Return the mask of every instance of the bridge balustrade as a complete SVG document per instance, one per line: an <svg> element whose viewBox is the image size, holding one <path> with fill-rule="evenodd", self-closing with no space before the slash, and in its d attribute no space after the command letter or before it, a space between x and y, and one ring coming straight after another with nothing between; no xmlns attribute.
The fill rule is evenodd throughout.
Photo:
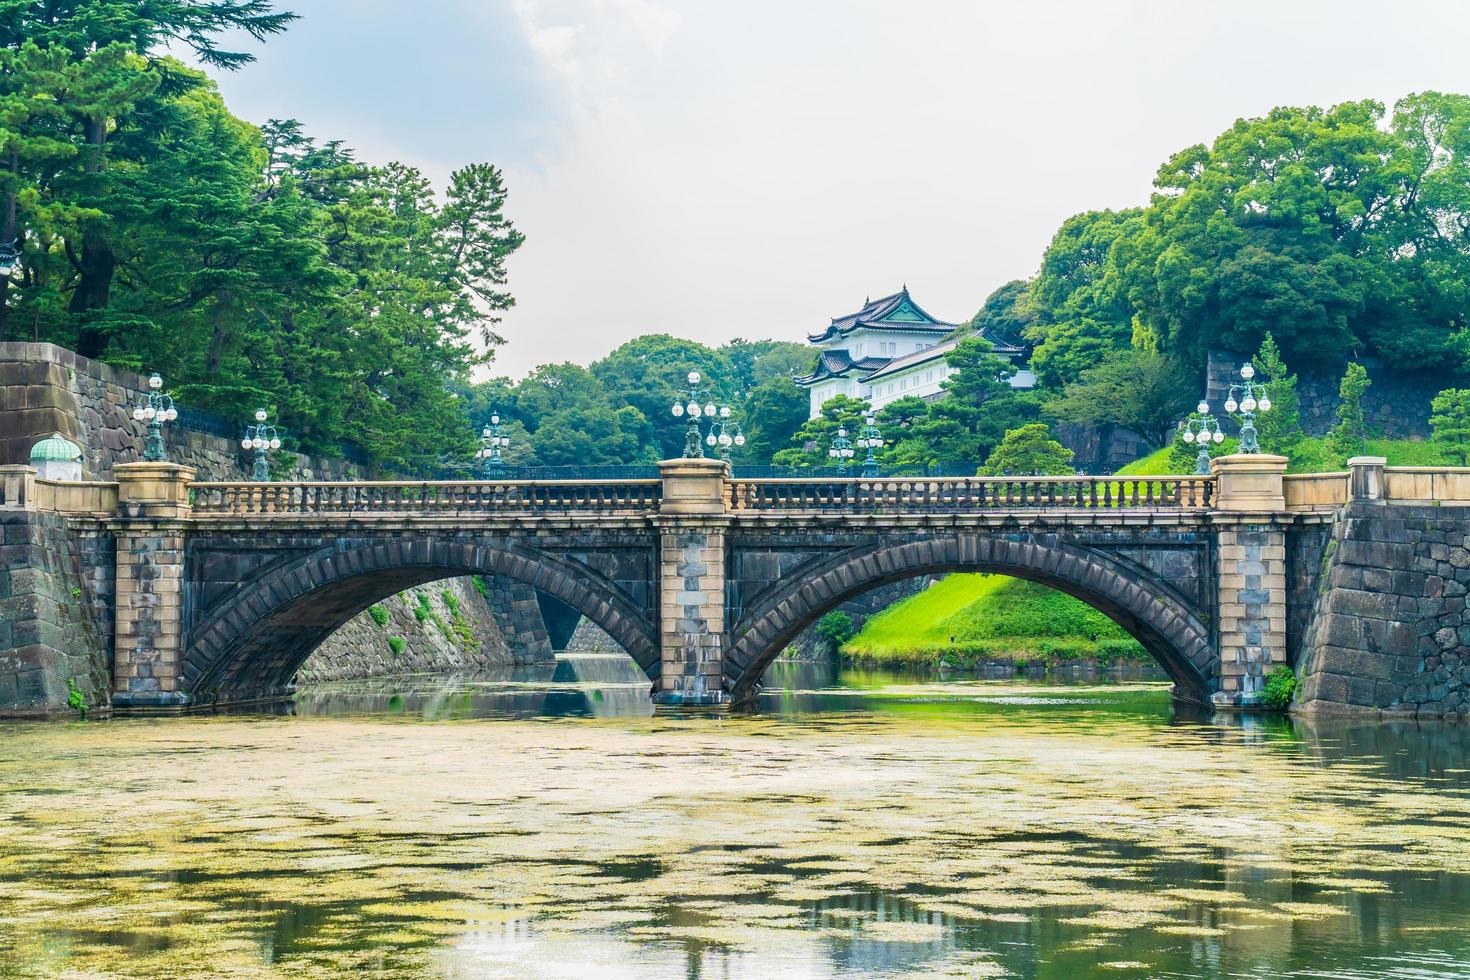
<svg viewBox="0 0 1470 980"><path fill-rule="evenodd" d="M1211 505L1216 483L1212 477L1170 477L984 477L909 479L799 479L731 480L728 484L728 506L734 511L933 512L1047 509L1126 509L1165 510L1206 509Z"/></svg>
<svg viewBox="0 0 1470 980"><path fill-rule="evenodd" d="M457 513L651 513L658 509L661 485L658 479L606 481L575 481L341 482L203 482L190 484L191 505L194 515Z"/></svg>

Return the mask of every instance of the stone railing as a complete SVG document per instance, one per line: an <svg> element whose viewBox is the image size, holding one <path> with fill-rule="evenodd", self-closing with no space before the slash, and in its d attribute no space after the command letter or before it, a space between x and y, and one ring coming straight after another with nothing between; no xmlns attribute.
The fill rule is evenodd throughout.
<svg viewBox="0 0 1470 980"><path fill-rule="evenodd" d="M1303 511L1330 511L1342 506L1347 500L1349 481L1348 471L1335 472L1285 475L1283 479L1283 492L1287 509Z"/></svg>
<svg viewBox="0 0 1470 980"><path fill-rule="evenodd" d="M198 482L188 484L193 515L501 513L650 513L658 510L661 486L658 479L609 481L554 481L318 482L286 483L234 482Z"/></svg>
<svg viewBox="0 0 1470 980"><path fill-rule="evenodd" d="M69 482L48 480L38 477L35 468L22 465L0 466L0 509L20 509L78 515L107 516L114 514L118 507L118 485L114 482Z"/></svg>
<svg viewBox="0 0 1470 980"><path fill-rule="evenodd" d="M1211 507L1216 481L1211 477L1185 476L1151 477L984 477L905 479L810 479L728 480L727 503L731 511L759 511L928 512L1060 509L1202 510Z"/></svg>
<svg viewBox="0 0 1470 980"><path fill-rule="evenodd" d="M1394 467L1384 466L1383 471L1383 495L1390 503L1415 504L1435 504L1455 506L1470 505L1470 468L1430 467Z"/></svg>

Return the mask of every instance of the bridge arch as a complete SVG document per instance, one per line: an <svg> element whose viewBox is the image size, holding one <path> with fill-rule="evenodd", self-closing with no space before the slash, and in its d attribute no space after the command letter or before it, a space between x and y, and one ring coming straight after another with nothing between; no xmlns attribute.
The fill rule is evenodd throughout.
<svg viewBox="0 0 1470 980"><path fill-rule="evenodd" d="M857 595L908 577L955 572L992 572L1035 581L1074 596L1107 615L1144 646L1174 681L1176 697L1206 703L1217 687L1218 655L1209 627L1167 584L1145 570L1085 546L1065 542L975 534L957 534L850 548L769 588L740 618L724 667L726 684L737 702L749 700L758 690L765 670L798 634L828 612Z"/></svg>
<svg viewBox="0 0 1470 980"><path fill-rule="evenodd" d="M180 665L181 687L198 702L247 700L284 694L300 665L331 633L371 605L408 588L444 578L476 574L499 575L522 581L565 602L597 624L626 650L653 681L658 678L660 658L655 624L607 579L585 565L519 545L439 537L419 537L334 543L272 568L244 584L240 590L206 611L189 632Z"/></svg>

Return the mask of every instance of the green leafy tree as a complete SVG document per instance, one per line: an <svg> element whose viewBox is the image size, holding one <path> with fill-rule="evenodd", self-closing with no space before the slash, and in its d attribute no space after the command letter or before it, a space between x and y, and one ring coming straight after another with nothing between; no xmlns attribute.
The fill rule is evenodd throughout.
<svg viewBox="0 0 1470 980"><path fill-rule="evenodd" d="M1071 475L1074 471L1071 464L1074 454L1053 438L1047 425L1043 423L1029 423L1007 433L998 446L994 449L977 473L982 476L1033 475Z"/></svg>
<svg viewBox="0 0 1470 980"><path fill-rule="evenodd" d="M1462 465L1470 465L1470 389L1444 389L1432 400L1430 422L1434 440L1445 445L1448 451L1457 457Z"/></svg>
<svg viewBox="0 0 1470 980"><path fill-rule="evenodd" d="M1031 300L1029 283L1024 280L1012 280L1000 286L988 296L980 310L960 328L959 333L976 332L995 340L1018 344L1023 342L1027 331L1033 324L1036 318L1036 310Z"/></svg>
<svg viewBox="0 0 1470 980"><path fill-rule="evenodd" d="M1050 416L1063 422L1113 424L1136 431L1152 447L1161 448L1169 443L1177 422L1197 395L1194 375L1175 358L1150 351L1131 348L1110 355L1100 364L1083 372L1078 381L1067 386L1061 395L1046 403L1045 410Z"/></svg>
<svg viewBox="0 0 1470 980"><path fill-rule="evenodd" d="M1349 362L1339 388L1339 402L1336 413L1337 421L1329 432L1327 441L1330 451L1341 461L1363 453L1367 436L1366 419L1362 398L1371 383L1364 366L1356 362Z"/></svg>
<svg viewBox="0 0 1470 980"><path fill-rule="evenodd" d="M625 343L589 367L591 376L601 385L611 405L630 405L638 409L650 425L658 459L682 455L687 419L674 417L670 410L680 391L688 388L687 375L692 369L700 372L702 386L711 389L718 404L738 405L740 391L734 369L725 355L700 343L663 334L643 335Z"/></svg>
<svg viewBox="0 0 1470 980"><path fill-rule="evenodd" d="M825 614L814 627L815 632L834 650L839 648L856 634L856 627L850 615L839 610Z"/></svg>
<svg viewBox="0 0 1470 980"><path fill-rule="evenodd" d="M777 452L790 445L796 433L807 421L810 401L807 391L795 384L790 376L777 375L757 385L745 400L741 414L741 426L747 440L743 453L739 453L737 458L763 464L770 462Z"/></svg>
<svg viewBox="0 0 1470 980"><path fill-rule="evenodd" d="M1142 225L1141 210L1087 212L1065 220L1043 256L1040 272L1028 291L1031 322L1023 329L1024 338L1036 345L1030 363L1042 385L1059 388L1078 379L1083 371L1100 363L1108 354L1128 347L1131 338L1133 309L1117 271L1113 246L1137 233Z"/></svg>
<svg viewBox="0 0 1470 980"><path fill-rule="evenodd" d="M809 374L815 357L810 344L769 340L749 341L736 338L718 349L718 353L724 357L730 366L732 377L723 380L737 392L748 393L758 385L777 377L794 377Z"/></svg>
<svg viewBox="0 0 1470 980"><path fill-rule="evenodd" d="M1272 336L1268 331L1253 361L1258 377L1264 380L1271 408L1257 415L1255 420L1260 448L1267 453L1285 454L1304 437L1300 417L1296 375L1289 371Z"/></svg>

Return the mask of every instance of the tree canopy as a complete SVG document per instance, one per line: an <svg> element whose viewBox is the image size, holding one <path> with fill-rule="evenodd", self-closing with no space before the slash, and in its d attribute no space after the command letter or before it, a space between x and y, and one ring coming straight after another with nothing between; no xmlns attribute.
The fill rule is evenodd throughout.
<svg viewBox="0 0 1470 980"><path fill-rule="evenodd" d="M1381 356L1404 368L1463 368L1458 339L1465 328L1470 259L1470 97L1429 92L1405 97L1390 112L1371 99L1324 108L1281 107L1260 118L1240 120L1212 143L1182 149L1160 167L1150 205L1135 210L1087 212L1067 220L1048 247L1031 290L1034 321L1026 330L1036 349L1033 366L1045 384L1066 384L1114 350L1131 344L1170 353L1196 367L1210 347L1253 352L1271 332L1286 362L1298 369L1339 365L1351 354Z"/></svg>

